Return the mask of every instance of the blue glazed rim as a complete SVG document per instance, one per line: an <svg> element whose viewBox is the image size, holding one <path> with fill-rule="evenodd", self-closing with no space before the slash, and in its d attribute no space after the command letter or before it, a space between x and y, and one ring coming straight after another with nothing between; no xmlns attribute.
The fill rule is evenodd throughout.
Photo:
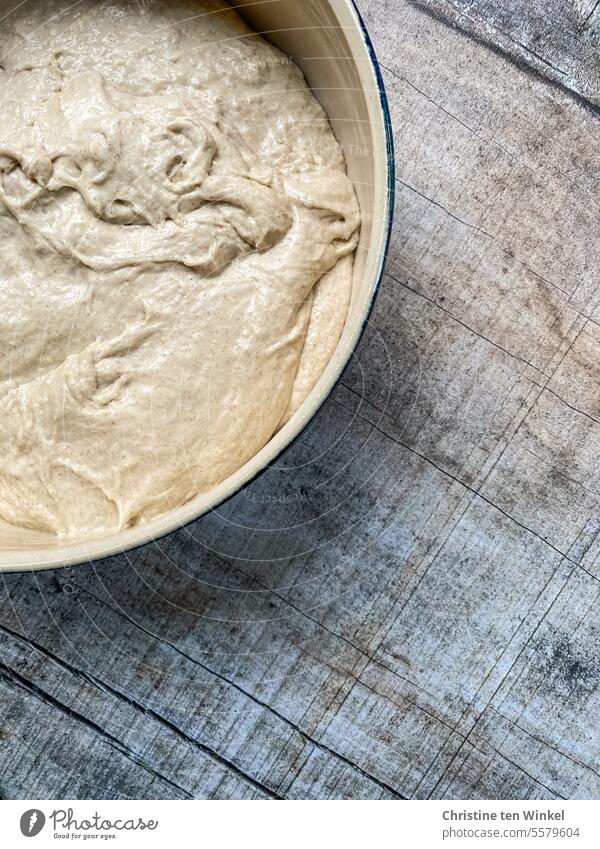
<svg viewBox="0 0 600 849"><path fill-rule="evenodd" d="M360 328L343 364L340 365L339 373L306 422L264 466L232 492L204 511L174 527L153 533L147 538L133 544L101 552L96 556L92 553L71 559L66 562L7 564L0 567L0 573L15 573L36 571L49 571L87 564L99 564L151 545L187 528L207 515L217 510L252 484L279 460L283 453L292 447L303 435L339 384L344 371L362 339L373 310L381 285L392 233L395 196L395 177L396 171L393 132L389 103L376 51L363 18L354 0L346 0L349 10L353 13L369 55L371 68L376 79L385 137L385 150L387 175L385 216L386 220L383 244L376 269L369 305Z"/></svg>

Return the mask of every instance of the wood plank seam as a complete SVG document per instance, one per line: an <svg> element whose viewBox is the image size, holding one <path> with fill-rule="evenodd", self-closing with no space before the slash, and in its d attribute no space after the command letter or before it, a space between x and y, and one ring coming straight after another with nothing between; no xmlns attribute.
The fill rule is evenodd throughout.
<svg viewBox="0 0 600 849"><path fill-rule="evenodd" d="M397 797L402 798L398 792L365 771L359 766L335 751L313 738L285 716L244 688L231 679L224 676L204 663L188 654L174 644L159 635L148 630L138 622L134 621L123 612L95 594L73 582L74 586L81 592L94 597L97 602L126 617L128 622L162 644L184 657L192 663L227 684L271 713L286 724L290 729L298 733L307 742L325 751L344 762L361 773L366 777ZM341 639L343 638L321 625L329 633ZM158 718L167 725L171 724L158 714ZM350 643L349 644L356 652L361 651ZM120 697L129 701L128 697L121 693ZM152 709L139 705L144 711ZM0 624L0 631L5 629ZM246 776L249 780L253 780L250 776ZM284 601L284 597L278 596ZM120 694L116 690L115 695ZM172 726L174 730L178 726ZM180 729L179 733L184 734ZM317 620L312 620L317 624Z"/></svg>
<svg viewBox="0 0 600 849"><path fill-rule="evenodd" d="M7 626L0 624L0 632L10 636L42 655L49 658L60 668L86 681L100 690L123 701L154 718L176 735L184 742L201 751L271 798L279 798L276 793L245 773L234 764L209 747L190 737L183 730L147 705L142 705L122 692L116 690L104 681L100 682L95 676L78 669L28 638L11 630ZM35 695L85 725L99 734L129 758L168 782L171 781L166 777L162 776L147 763L143 763L135 752L104 729L70 707L44 691L37 685L30 681L0 660L0 664L7 675L12 675L15 681ZM191 794L183 788L173 785L186 794L188 798L192 798Z"/></svg>

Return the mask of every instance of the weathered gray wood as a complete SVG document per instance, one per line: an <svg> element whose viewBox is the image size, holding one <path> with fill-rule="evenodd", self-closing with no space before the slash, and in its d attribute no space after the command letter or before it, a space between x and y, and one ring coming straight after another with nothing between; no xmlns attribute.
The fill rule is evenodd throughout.
<svg viewBox="0 0 600 849"><path fill-rule="evenodd" d="M166 539L103 563L39 575L4 576L0 601L0 796L14 797L323 798L597 798L600 794L599 663L600 523L600 245L597 238L600 135L595 28L600 11L553 2L550 20L540 3L362 0L362 10L376 42L393 112L398 159L396 218L386 277L366 335L336 392L301 439L249 489L211 515Z"/></svg>

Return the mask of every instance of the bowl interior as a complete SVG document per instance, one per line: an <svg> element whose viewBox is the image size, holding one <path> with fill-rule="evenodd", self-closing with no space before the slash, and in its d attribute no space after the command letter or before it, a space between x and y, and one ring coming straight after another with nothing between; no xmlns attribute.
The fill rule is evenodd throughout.
<svg viewBox="0 0 600 849"><path fill-rule="evenodd" d="M310 420L331 390L353 351L367 317L380 274L382 259L387 239L390 213L389 180L390 166L386 122L371 52L353 5L349 0L245 0L235 6L252 28L280 48L299 65L328 115L346 158L349 174L355 185L362 212L361 238L355 259L353 294L346 325L335 354L312 392L294 416L258 454L220 485L209 491L139 527L115 534L69 544L60 543L51 535L13 526L0 521L0 571L47 568L77 563L110 555L147 542L191 521L224 501L255 476L285 448Z"/></svg>

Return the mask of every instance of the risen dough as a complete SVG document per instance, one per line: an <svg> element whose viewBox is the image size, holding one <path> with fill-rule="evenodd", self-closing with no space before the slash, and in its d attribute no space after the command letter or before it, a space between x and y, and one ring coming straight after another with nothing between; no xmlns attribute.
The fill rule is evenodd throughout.
<svg viewBox="0 0 600 849"><path fill-rule="evenodd" d="M30 0L0 21L0 107L2 111L0 162L0 516L10 522L67 536L103 533L127 527L175 506L222 481L260 450L309 393L336 345L347 308L359 222L358 204L330 125L299 71L285 56L249 30L236 14L219 2L61 3L56 0Z"/></svg>

